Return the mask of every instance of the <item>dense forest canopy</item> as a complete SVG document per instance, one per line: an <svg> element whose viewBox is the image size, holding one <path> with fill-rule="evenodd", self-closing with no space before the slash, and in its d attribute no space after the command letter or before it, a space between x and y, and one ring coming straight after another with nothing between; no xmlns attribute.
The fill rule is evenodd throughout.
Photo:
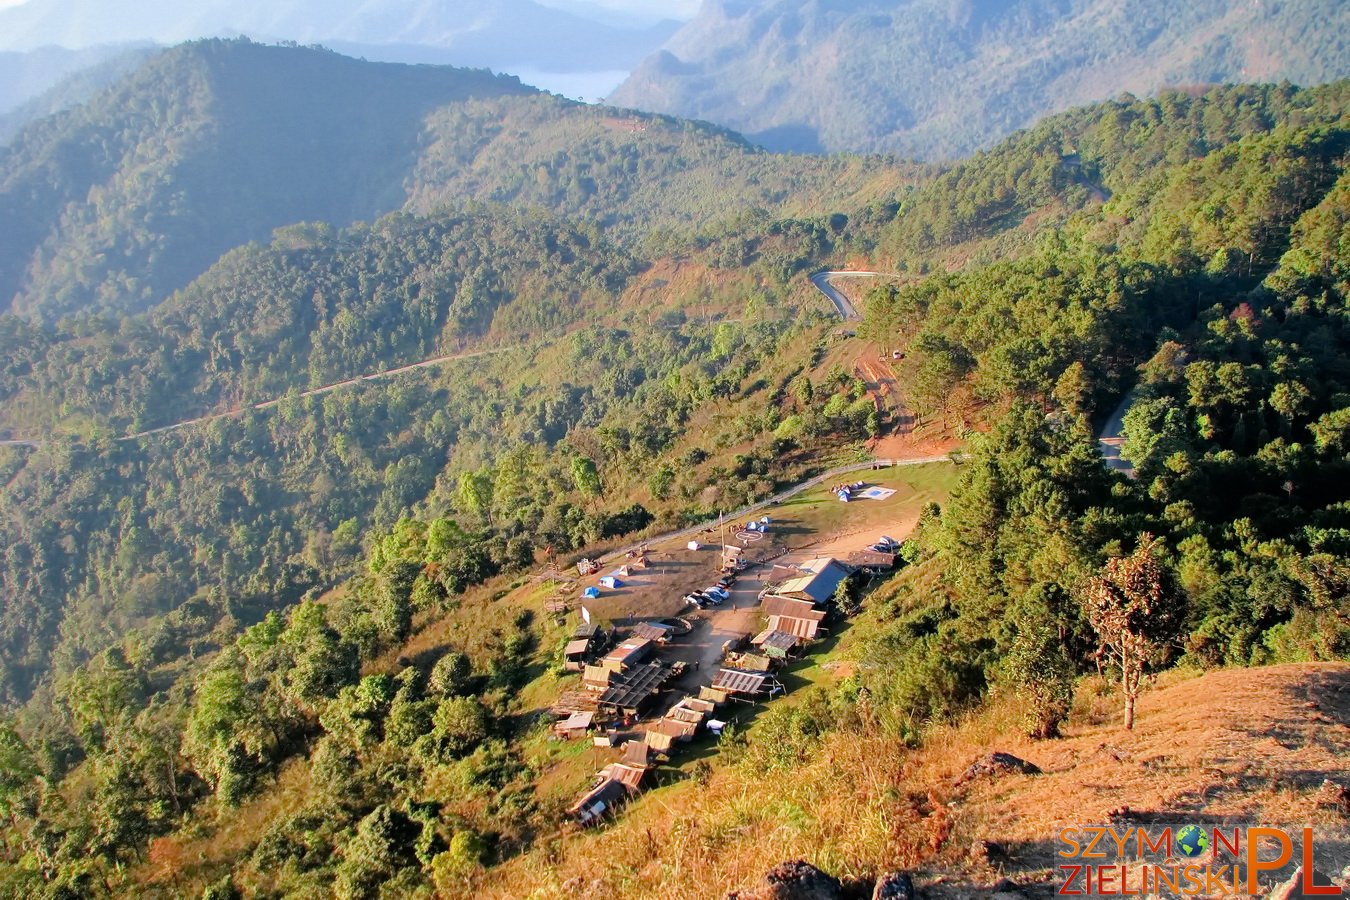
<svg viewBox="0 0 1350 900"><path fill-rule="evenodd" d="M826 359L842 342L803 275L832 264L871 258L902 276L869 292L857 341L905 354L895 367L914 413L968 440L952 498L926 510L901 555L909 568L865 599L870 632L853 649L864 667L835 690L769 713L738 742L741 764L763 773L807 756L827 734L862 727L859 708L910 743L1007 683L1036 696L1037 732L1051 734L1102 640L1081 591L1135 565L1176 603L1151 664L1234 665L1350 655L1350 345L1346 82L1308 90L1273 85L1120 99L1059 115L941 174L866 158L771 157L712 127L575 106L482 74L453 73L453 89L487 92L429 108L388 207L373 188L359 204L271 223L189 271L163 268L148 236L164 202L192 217L198 184L159 194L175 177L106 153L104 179L146 199L138 208L93 189L126 218L90 216L90 233L58 227L6 264L51 284L0 316L0 427L35 444L0 446L0 697L11 714L0 726L0 886L29 895L420 896L470 894L512 857L555 853L556 810L536 792L548 758L535 712L556 681L557 653L533 611L505 601L547 550L567 559L664 526L703 521L858 452L880 425L862 379ZM107 98L33 129L6 159L6 228L25 210L80 208L68 152L100 144L42 135L86 128L123 154L180 132L103 130ZM140 75L153 108L166 66L190 65L209 86L210 59L256 54L260 67L351 66L319 51L211 43L164 56ZM1130 391L1123 443L1133 479L1102 466L1093 428ZM247 207L283 174L244 165L215 187ZM307 397L302 391L426 359L477 354ZM311 146L309 184L352 171ZM209 862L185 861L192 842L216 843ZM210 421L151 435L146 430L222 412ZM274 790L306 798L294 808L268 804Z"/></svg>
<svg viewBox="0 0 1350 900"><path fill-rule="evenodd" d="M754 208L780 215L818 215L897 191L922 170L874 160L840 159L828 163L771 155L714 126L587 106L523 86L517 79L477 70L369 63L319 49L268 46L241 41L202 41L168 50L86 103L31 124L0 150L0 307L45 323L83 312L141 312L192 281L226 251L252 241L267 241L275 228L311 221L341 227L401 210L421 215L476 200L592 220L628 244L669 232L698 232Z"/></svg>

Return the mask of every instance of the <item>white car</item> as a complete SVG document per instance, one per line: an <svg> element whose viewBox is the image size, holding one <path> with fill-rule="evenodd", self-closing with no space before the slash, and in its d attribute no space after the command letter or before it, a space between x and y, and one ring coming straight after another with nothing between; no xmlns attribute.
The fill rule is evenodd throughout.
<svg viewBox="0 0 1350 900"><path fill-rule="evenodd" d="M724 601L729 598L730 594L727 590L718 586L714 586L703 589L703 593L712 596L720 601Z"/></svg>

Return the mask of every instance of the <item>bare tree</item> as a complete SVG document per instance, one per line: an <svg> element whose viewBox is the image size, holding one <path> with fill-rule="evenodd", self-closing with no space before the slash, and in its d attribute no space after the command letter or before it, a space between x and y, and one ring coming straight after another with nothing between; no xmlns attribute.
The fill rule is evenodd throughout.
<svg viewBox="0 0 1350 900"><path fill-rule="evenodd" d="M1183 594L1168 571L1157 558L1158 540L1149 533L1141 534L1137 549L1127 557L1112 557L1103 567L1100 574L1088 579L1079 593L1083 609L1098 638L1097 664L1119 669L1125 705L1125 727L1132 730L1141 682L1147 668L1158 660L1180 635L1184 614Z"/></svg>

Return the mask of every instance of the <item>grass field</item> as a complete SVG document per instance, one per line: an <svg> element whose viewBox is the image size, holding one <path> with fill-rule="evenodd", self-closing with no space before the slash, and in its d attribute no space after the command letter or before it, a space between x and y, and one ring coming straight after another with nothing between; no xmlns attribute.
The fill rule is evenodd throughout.
<svg viewBox="0 0 1350 900"><path fill-rule="evenodd" d="M942 503L960 479L960 467L951 463L934 463L873 471L867 470L845 477L896 490L895 494L885 500L860 500L844 503L831 493L827 484L797 496L777 506L773 517L780 520L792 532L783 538L785 543L791 549L834 543L833 539L855 534L878 535L882 533L901 539L912 528L925 504L931 502Z"/></svg>

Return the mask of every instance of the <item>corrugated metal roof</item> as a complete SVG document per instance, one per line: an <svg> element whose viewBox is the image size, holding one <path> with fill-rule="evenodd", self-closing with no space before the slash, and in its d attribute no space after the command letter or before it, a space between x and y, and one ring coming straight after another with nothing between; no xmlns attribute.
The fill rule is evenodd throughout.
<svg viewBox="0 0 1350 900"><path fill-rule="evenodd" d="M678 705L667 711L666 718L678 721L691 723L696 725L702 722L706 713L684 706Z"/></svg>
<svg viewBox="0 0 1350 900"><path fill-rule="evenodd" d="M616 673L601 666L587 665L584 670L582 679L584 684L596 686L604 686L609 685Z"/></svg>
<svg viewBox="0 0 1350 900"><path fill-rule="evenodd" d="M794 648L799 642L799 638L792 633L773 629L767 629L752 639L752 644L768 648L772 648L787 652Z"/></svg>
<svg viewBox="0 0 1350 900"><path fill-rule="evenodd" d="M566 731L588 729L594 720L594 712L573 712L567 719L560 722L555 725L555 729Z"/></svg>
<svg viewBox="0 0 1350 900"><path fill-rule="evenodd" d="M658 692L671 672L659 663L650 663L634 670L622 680L611 685L599 698L599 704L622 710L635 710L649 698Z"/></svg>
<svg viewBox="0 0 1350 900"><path fill-rule="evenodd" d="M757 694L762 692L764 684L768 677L766 673L749 672L724 668L719 670L712 684L713 688L735 693L750 694Z"/></svg>
<svg viewBox="0 0 1350 900"><path fill-rule="evenodd" d="M650 651L652 641L642 638L629 638L604 657L605 662L623 665L639 661Z"/></svg>
<svg viewBox="0 0 1350 900"><path fill-rule="evenodd" d="M580 656L585 654L588 650L590 646L590 639L581 639L569 642L564 649L564 656Z"/></svg>
<svg viewBox="0 0 1350 900"><path fill-rule="evenodd" d="M819 603L829 600L833 595L838 585L848 576L848 572L832 558L824 557L809 561L799 567L812 574L804 574L784 582L775 593L783 595L804 595Z"/></svg>
<svg viewBox="0 0 1350 900"><path fill-rule="evenodd" d="M826 611L817 609L811 601L775 595L771 594L766 596L763 601L761 611L765 616L786 615L816 621L823 620Z"/></svg>
<svg viewBox="0 0 1350 900"><path fill-rule="evenodd" d="M769 629L784 632L804 640L814 639L819 629L819 621L790 616L774 615L769 617L768 622Z"/></svg>
<svg viewBox="0 0 1350 900"><path fill-rule="evenodd" d="M632 637L652 641L664 641L669 639L671 628L660 624L643 622L633 628Z"/></svg>
<svg viewBox="0 0 1350 900"><path fill-rule="evenodd" d="M623 747L623 761L625 765L647 767L649 763L650 748L644 740L629 740Z"/></svg>
<svg viewBox="0 0 1350 900"><path fill-rule="evenodd" d="M647 730L648 734L654 733L661 734L678 739L691 737L696 731L699 723L685 722L669 718L664 718L650 725Z"/></svg>
<svg viewBox="0 0 1350 900"><path fill-rule="evenodd" d="M616 779L606 777L600 784L583 794L569 810L570 815L576 816L587 810L593 813L599 813L607 810L627 793L626 786ZM599 806L597 810L589 810L589 807Z"/></svg>
<svg viewBox="0 0 1350 900"><path fill-rule="evenodd" d="M647 770L645 766L640 767L628 765L624 763L611 763L601 770L600 775L622 784L629 792L636 792L644 775Z"/></svg>

